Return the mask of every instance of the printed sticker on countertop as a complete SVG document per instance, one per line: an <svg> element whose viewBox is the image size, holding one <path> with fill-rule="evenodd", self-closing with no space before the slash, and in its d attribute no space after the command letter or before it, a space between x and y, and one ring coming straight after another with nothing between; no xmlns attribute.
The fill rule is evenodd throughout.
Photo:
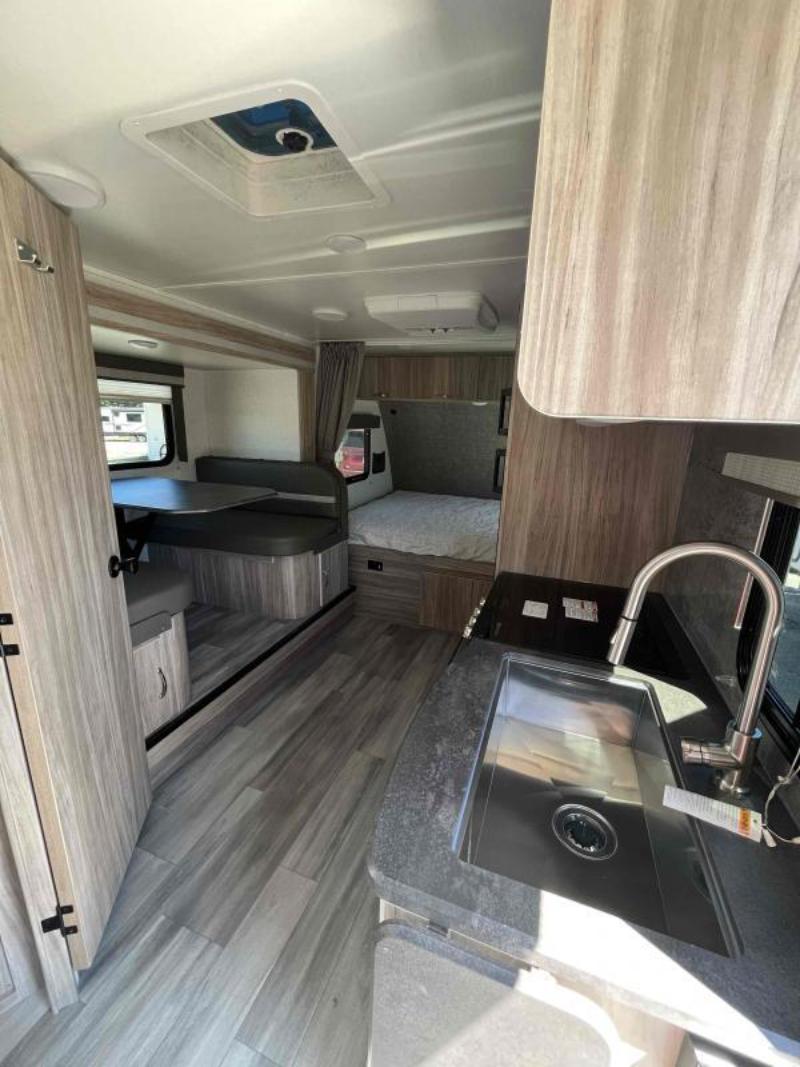
<svg viewBox="0 0 800 1067"><path fill-rule="evenodd" d="M673 809L757 842L762 839L762 816L759 812L746 808L742 808L672 786L664 786L663 803L665 807Z"/></svg>
<svg viewBox="0 0 800 1067"><path fill-rule="evenodd" d="M598 606L596 601L578 599L563 597L562 602L565 611L566 618L598 623Z"/></svg>
<svg viewBox="0 0 800 1067"><path fill-rule="evenodd" d="M548 602L541 602L530 600L525 600L522 609L522 615L524 616L543 619L547 618L549 607Z"/></svg>

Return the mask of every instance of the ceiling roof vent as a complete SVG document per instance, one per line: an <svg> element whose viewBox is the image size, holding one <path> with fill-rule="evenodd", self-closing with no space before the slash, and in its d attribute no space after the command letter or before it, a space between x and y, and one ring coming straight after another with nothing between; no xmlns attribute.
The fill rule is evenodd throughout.
<svg viewBox="0 0 800 1067"><path fill-rule="evenodd" d="M473 334L477 332L493 332L497 327L499 319L495 308L482 294L475 292L447 292L407 295L366 297L365 304L369 315L395 329L414 336L434 336Z"/></svg>
<svg viewBox="0 0 800 1067"><path fill-rule="evenodd" d="M265 217L296 212L388 202L388 196L333 117L321 97L307 85L283 84L125 120L121 125L122 132L136 144L155 155L210 192L254 216Z"/></svg>

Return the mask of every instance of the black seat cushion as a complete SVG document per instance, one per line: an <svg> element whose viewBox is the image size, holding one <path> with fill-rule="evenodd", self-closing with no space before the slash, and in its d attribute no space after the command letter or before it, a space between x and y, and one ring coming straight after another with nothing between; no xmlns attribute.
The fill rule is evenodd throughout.
<svg viewBox="0 0 800 1067"><path fill-rule="evenodd" d="M186 609L193 600L193 586L191 577L188 573L150 563L140 562L137 574L124 574L124 582L129 624L133 626L160 613L175 614Z"/></svg>
<svg viewBox="0 0 800 1067"><path fill-rule="evenodd" d="M149 539L154 542L178 546L202 548L249 555L270 556L286 556L322 550L344 539L339 523L333 518L292 514L274 514L236 509L204 515L159 515Z"/></svg>

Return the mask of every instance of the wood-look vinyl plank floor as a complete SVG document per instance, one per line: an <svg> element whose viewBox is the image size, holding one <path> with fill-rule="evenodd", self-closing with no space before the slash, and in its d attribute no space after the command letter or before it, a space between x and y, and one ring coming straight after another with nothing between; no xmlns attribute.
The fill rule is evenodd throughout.
<svg viewBox="0 0 800 1067"><path fill-rule="evenodd" d="M227 1054L222 1062L220 1067L279 1067L267 1059L237 1040L233 1040Z"/></svg>
<svg viewBox="0 0 800 1067"><path fill-rule="evenodd" d="M349 1067L366 1064L368 1047L368 1022L371 1008L373 939L378 920L378 901L368 887L363 893L356 916L345 943L302 1038L297 1053L292 1062L292 1067Z"/></svg>
<svg viewBox="0 0 800 1067"><path fill-rule="evenodd" d="M191 702L199 700L257 657L265 652L298 626L300 620L279 620L242 612L236 612L205 604L192 603L185 613L191 684Z"/></svg>
<svg viewBox="0 0 800 1067"><path fill-rule="evenodd" d="M215 961L193 1000L185 1004L182 1012L151 1062L169 1067L187 1067L204 1062L221 1062L260 987L295 929L317 887L315 882L280 866L264 887L251 908Z"/></svg>
<svg viewBox="0 0 800 1067"><path fill-rule="evenodd" d="M362 1067L366 1059L371 983L372 937L378 911L365 868L372 830L395 753L418 704L455 649L455 637L359 615L292 664L243 706L235 721L161 784L92 969L83 976L79 1004L39 1022L6 1061L16 1067L74 1067L147 1065L217 1067ZM202 608L194 619L195 633L205 639L218 620L215 609Z"/></svg>

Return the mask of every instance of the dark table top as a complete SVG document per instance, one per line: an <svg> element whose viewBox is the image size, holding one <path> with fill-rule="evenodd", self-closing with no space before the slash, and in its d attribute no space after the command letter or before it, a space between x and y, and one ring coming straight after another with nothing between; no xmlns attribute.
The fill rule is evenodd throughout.
<svg viewBox="0 0 800 1067"><path fill-rule="evenodd" d="M210 482L200 482L159 477L123 479L112 481L111 488L113 504L118 507L141 509L149 512L197 514L209 513L243 505L275 496L277 491L269 488Z"/></svg>

